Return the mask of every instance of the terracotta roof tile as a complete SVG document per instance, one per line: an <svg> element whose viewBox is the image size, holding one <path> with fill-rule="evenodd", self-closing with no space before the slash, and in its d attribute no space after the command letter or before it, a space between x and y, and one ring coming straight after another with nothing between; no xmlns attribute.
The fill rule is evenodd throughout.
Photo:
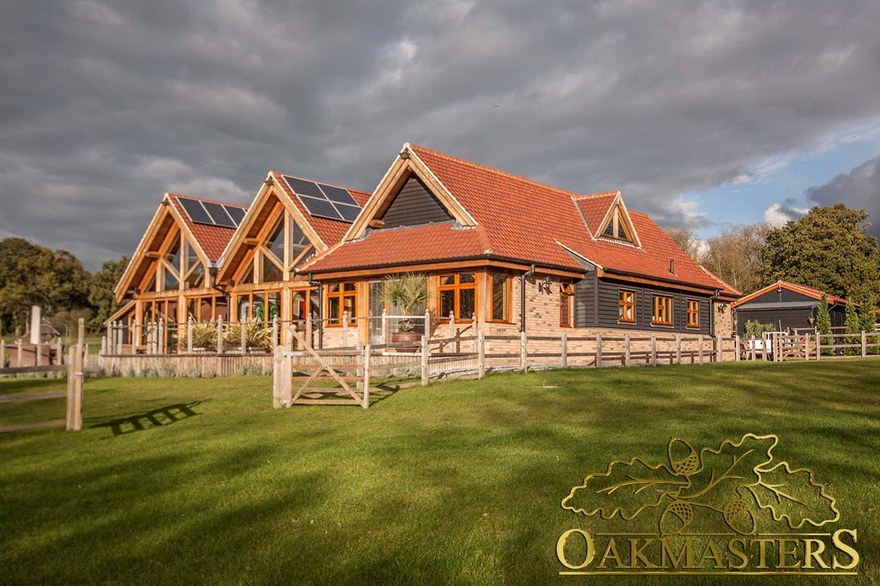
<svg viewBox="0 0 880 586"><path fill-rule="evenodd" d="M415 145L410 145L413 152L477 222L477 228L469 230L453 230L451 225L444 224L376 231L361 241L344 243L313 262L309 268L320 271L457 258L494 257L581 271L582 267L560 243L608 271L694 285L711 290L720 289L731 295L739 294L699 266L644 214L629 212L642 248L602 239L594 240L584 224L584 219L593 231L605 215L617 192L607 192L586 196L551 186ZM669 272L669 260L675 260L675 274Z"/></svg>
<svg viewBox="0 0 880 586"><path fill-rule="evenodd" d="M816 300L820 300L824 294L828 302L834 304L843 305L847 305L847 300L838 296L827 294L820 290L787 281L780 280L776 282L750 294L738 300L731 306L738 307L775 289L783 288Z"/></svg>

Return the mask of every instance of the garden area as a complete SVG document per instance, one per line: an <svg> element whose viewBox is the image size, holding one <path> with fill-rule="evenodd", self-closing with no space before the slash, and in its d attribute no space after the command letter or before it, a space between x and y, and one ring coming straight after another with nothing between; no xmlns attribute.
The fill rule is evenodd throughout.
<svg viewBox="0 0 880 586"><path fill-rule="evenodd" d="M50 583L181 584L278 583L522 584L584 581L558 574L565 569L556 558L556 541L567 529L598 527L598 520L563 509L560 503L588 474L605 470L611 460L639 456L651 462L666 462L669 437L683 438L695 446L709 446L750 433L780 437L773 455L811 470L837 502L840 528L857 529L858 576L832 578L835 584L870 584L880 580L880 360L843 359L831 362L749 363L504 373L473 381L460 380L397 390L368 408L320 406L273 410L271 377L233 377L206 379L100 378L85 382L82 432L35 430L0 434L0 564L6 584ZM0 425L64 417L64 399L35 402L0 402ZM64 389L64 379L0 379L0 397ZM643 577L591 578L593 583L708 583L712 577ZM791 583L828 584L828 577L787 577ZM753 577L723 577L724 583L747 584Z"/></svg>

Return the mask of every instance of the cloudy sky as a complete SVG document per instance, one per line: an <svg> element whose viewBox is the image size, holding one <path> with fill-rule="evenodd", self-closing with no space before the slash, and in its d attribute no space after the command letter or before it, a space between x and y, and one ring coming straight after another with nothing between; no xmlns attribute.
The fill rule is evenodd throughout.
<svg viewBox="0 0 880 586"><path fill-rule="evenodd" d="M621 189L629 207L650 213L662 226L690 225L707 237L729 223L782 222L813 206L840 202L869 211L880 234L880 2L836 0L694 2L690 0L584 2L488 1L342 1L34 0L8 3L0 11L0 237L21 236L48 247L69 249L95 271L102 261L132 253L165 191L249 204L270 168L372 192L405 140L580 192Z"/></svg>

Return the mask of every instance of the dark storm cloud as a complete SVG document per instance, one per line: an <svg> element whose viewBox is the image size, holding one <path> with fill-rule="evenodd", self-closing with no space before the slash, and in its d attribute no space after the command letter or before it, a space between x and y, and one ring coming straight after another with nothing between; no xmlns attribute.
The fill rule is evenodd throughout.
<svg viewBox="0 0 880 586"><path fill-rule="evenodd" d="M851 208L864 210L869 214L873 222L868 232L880 239L880 157L868 161L853 169L850 173L838 175L827 184L809 189L806 194L810 200L821 206L829 206L838 203L843 203Z"/></svg>
<svg viewBox="0 0 880 586"><path fill-rule="evenodd" d="M143 1L75 0L68 2L21 2L5 8L0 31L0 236L19 234L49 246L68 248L94 268L103 260L132 252L165 190L248 203L271 168L372 191L403 142L411 141L581 192L622 189L630 207L647 211L662 223L699 222L693 207L679 201L681 193L727 182L768 157L817 145L843 127L880 115L880 43L876 34L880 13L877 2L605 2L375 2Z"/></svg>

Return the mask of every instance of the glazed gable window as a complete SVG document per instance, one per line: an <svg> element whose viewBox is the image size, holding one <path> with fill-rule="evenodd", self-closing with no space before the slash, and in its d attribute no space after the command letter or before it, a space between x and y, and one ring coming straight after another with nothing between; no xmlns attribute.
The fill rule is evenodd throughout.
<svg viewBox="0 0 880 586"><path fill-rule="evenodd" d="M472 319L476 309L476 285L474 273L454 273L456 274L441 275L438 279L439 313L438 317L440 321L448 322L451 313L456 321L466 321Z"/></svg>
<svg viewBox="0 0 880 586"><path fill-rule="evenodd" d="M345 312L348 312L349 320L349 324L355 324L357 315L356 284L352 282L345 283L336 283L328 285L326 294L328 311L327 314L328 320L327 325L331 327L343 326L343 319Z"/></svg>

